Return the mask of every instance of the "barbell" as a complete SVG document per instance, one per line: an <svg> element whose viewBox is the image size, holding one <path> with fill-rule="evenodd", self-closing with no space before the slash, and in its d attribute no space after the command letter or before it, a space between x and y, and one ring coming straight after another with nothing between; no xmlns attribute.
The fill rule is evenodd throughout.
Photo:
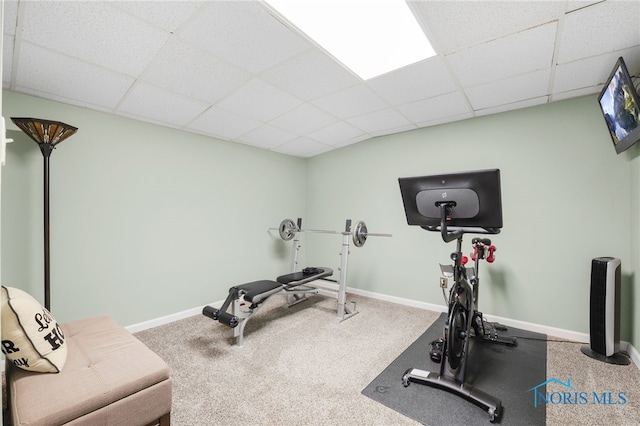
<svg viewBox="0 0 640 426"><path fill-rule="evenodd" d="M334 234L340 234L344 235L347 231L344 232L328 230L306 229L301 229L292 219L284 219L277 229L281 238L286 241L292 240L297 232L321 233ZM365 221L358 221L353 228L352 235L353 242L356 247L362 247L365 243L367 238L371 236L380 237L392 237L392 234L382 233L369 233ZM349 228L350 220L347 220L347 229ZM270 228L271 230L275 230L277 228Z"/></svg>

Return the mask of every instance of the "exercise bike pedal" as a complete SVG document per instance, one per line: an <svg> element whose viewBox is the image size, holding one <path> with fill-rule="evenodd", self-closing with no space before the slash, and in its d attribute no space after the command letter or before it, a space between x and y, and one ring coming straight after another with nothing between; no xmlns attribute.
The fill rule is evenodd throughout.
<svg viewBox="0 0 640 426"><path fill-rule="evenodd" d="M431 360L439 364L442 360L442 356L444 347L444 339L440 338L436 340L435 340L430 343L432 347L429 353Z"/></svg>

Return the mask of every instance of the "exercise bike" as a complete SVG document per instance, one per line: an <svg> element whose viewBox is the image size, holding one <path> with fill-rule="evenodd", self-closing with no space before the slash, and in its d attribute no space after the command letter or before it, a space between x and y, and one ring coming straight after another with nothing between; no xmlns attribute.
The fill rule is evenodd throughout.
<svg viewBox="0 0 640 426"><path fill-rule="evenodd" d="M443 239L447 243L456 240L456 251L450 255L454 265L441 265L442 274L441 287L448 285L448 279L453 277L453 284L446 299L448 306L447 320L444 329L443 337L433 342L430 354L433 361L440 362L440 373L430 372L414 368L408 369L402 377L402 383L406 387L412 382L441 388L469 400L488 412L491 423L500 418L502 410L501 400L492 396L465 382L465 375L471 337L491 342L514 346L518 344L515 338L502 336L497 332L507 330L503 325L486 321L478 310L479 278L479 262L484 259L491 263L495 258L495 247L488 238L473 238L472 243L474 250L471 256L474 261L474 267L468 268L464 265L468 259L461 253L464 233L498 233L500 229L482 228L455 228L451 231L447 226L457 202L436 202L440 212L440 226L421 226L425 229L432 231L440 231Z"/></svg>

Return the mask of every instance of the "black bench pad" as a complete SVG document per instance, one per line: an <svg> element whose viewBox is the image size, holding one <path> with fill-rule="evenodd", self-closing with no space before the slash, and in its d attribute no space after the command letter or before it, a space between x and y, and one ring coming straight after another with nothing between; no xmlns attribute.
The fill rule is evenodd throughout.
<svg viewBox="0 0 640 426"><path fill-rule="evenodd" d="M260 280L236 286L237 289L241 290L244 295L245 300L249 300L253 303L259 302L259 300L254 301L255 296L261 296L260 301L269 295L281 290L282 288L282 284L271 280Z"/></svg>
<svg viewBox="0 0 640 426"><path fill-rule="evenodd" d="M305 273L301 271L296 272L280 276L276 280L287 287L293 287L332 275L333 271L331 268L323 267L321 268L313 268L315 271L312 273Z"/></svg>

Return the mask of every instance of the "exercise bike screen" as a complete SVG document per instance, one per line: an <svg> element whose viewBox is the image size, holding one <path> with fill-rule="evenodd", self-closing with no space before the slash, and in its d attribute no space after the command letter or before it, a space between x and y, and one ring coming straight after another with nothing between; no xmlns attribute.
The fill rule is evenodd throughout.
<svg viewBox="0 0 640 426"><path fill-rule="evenodd" d="M444 202L455 203L448 217L447 226L468 228L473 227L495 229L503 227L502 217L500 174L500 169L482 170L414 177L398 178L408 224L421 226L426 229L440 227L440 204Z"/></svg>

